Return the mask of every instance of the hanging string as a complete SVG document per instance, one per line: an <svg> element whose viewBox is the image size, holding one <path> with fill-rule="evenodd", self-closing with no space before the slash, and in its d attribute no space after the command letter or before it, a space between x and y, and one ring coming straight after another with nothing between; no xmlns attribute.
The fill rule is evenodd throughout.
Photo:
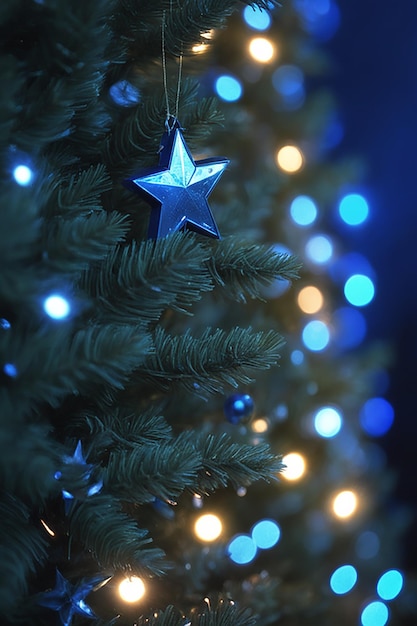
<svg viewBox="0 0 417 626"><path fill-rule="evenodd" d="M177 119L179 110L179 104L181 88L183 61L183 44L181 41L181 48L178 65L178 75L174 115L170 111L170 107L168 89L167 71L166 48L166 38L165 34L166 28L166 11L164 9L162 19L161 46L162 60L163 82L166 105L166 119L165 124L169 132L170 129L169 122L172 118Z"/></svg>

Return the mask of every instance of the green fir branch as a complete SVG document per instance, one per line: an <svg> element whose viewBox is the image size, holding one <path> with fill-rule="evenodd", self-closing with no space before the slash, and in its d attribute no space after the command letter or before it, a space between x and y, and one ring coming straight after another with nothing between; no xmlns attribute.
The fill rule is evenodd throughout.
<svg viewBox="0 0 417 626"><path fill-rule="evenodd" d="M181 336L170 335L158 326L154 336L154 350L138 368L137 374L143 382L150 382L167 391L173 384L181 386L186 390L203 396L209 394L223 391L226 384L235 388L240 384L247 384L252 381L249 374L252 370L267 369L276 364L279 358L278 350L283 344L283 338L275 331L253 332L251 328L245 329L237 327L229 331L207 329L200 338L193 338L188 330Z"/></svg>
<svg viewBox="0 0 417 626"><path fill-rule="evenodd" d="M48 177L44 182L41 192L44 198L43 205L43 214L47 217L52 217L61 216L65 219L73 219L79 216L87 216L93 212L100 212L103 210L101 198L102 194L112 189L112 181L104 165L98 164L76 173L72 174L65 180L65 176L61 176L57 179ZM57 180L64 180L62 184L58 184Z"/></svg>
<svg viewBox="0 0 417 626"><path fill-rule="evenodd" d="M131 450L115 451L111 453L107 467L104 472L104 483L106 490L123 500L140 504L153 501L155 497L166 502L175 503L176 500L186 488L190 488L195 484L198 471L201 467L201 457L187 437L181 435L174 441L163 442L153 446L137 446Z"/></svg>
<svg viewBox="0 0 417 626"><path fill-rule="evenodd" d="M248 486L259 479L268 482L277 478L277 473L282 470L283 466L280 458L273 454L267 444L245 445L234 443L230 436L224 433L220 435L200 435L194 441L195 448L201 453L203 467L199 475L199 480L194 492L205 495L212 493L218 488L225 487L230 484L236 489L243 486Z"/></svg>
<svg viewBox="0 0 417 626"><path fill-rule="evenodd" d="M77 502L73 507L69 515L70 534L84 545L93 555L102 568L112 570L118 570L137 575L162 575L167 568L162 550L156 547L151 547L152 540L148 535L148 531L139 528L134 520L123 512L119 502L108 494L97 494L82 502Z"/></svg>
<svg viewBox="0 0 417 626"><path fill-rule="evenodd" d="M35 527L34 523L29 510L24 503L11 495L4 494L0 500L0 616L6 617L16 606L28 590L28 577L35 574L47 559L47 546L46 533Z"/></svg>
<svg viewBox="0 0 417 626"><path fill-rule="evenodd" d="M29 342L22 344L17 341L9 345L10 362L15 363L20 374L14 382L11 393L23 396L33 402L44 402L56 407L63 398L70 395L87 395L91 397L95 393L99 394L101 386L108 385L115 389L123 389L132 371L140 365L146 355L152 348L149 336L138 327L109 324L79 330L70 338L66 329L50 328L47 343L41 331L31 337Z"/></svg>
<svg viewBox="0 0 417 626"><path fill-rule="evenodd" d="M212 249L212 255L209 261L209 268L216 283L223 288L226 293L237 301L245 302L245 296L262 299L262 286L270 285L274 280L293 280L298 278L298 273L301 267L299 260L295 257L290 255L276 252L272 246L244 242L237 237L231 236L219 241Z"/></svg>
<svg viewBox="0 0 417 626"><path fill-rule="evenodd" d="M165 610L160 610L148 615L141 615L136 622L137 626L185 626L190 621L180 611L170 604Z"/></svg>
<svg viewBox="0 0 417 626"><path fill-rule="evenodd" d="M171 427L167 424L158 407L151 406L144 411L135 413L126 408L116 407L112 412L99 415L95 414L88 414L72 420L67 429L68 435L75 436L89 442L89 457L93 462L97 462L111 450L129 450L138 446L154 445L172 439Z"/></svg>
<svg viewBox="0 0 417 626"><path fill-rule="evenodd" d="M47 254L48 264L52 269L65 272L86 270L89 264L102 259L108 254L111 247L123 241L129 229L127 217L116 212L108 213L103 211L99 213L92 213L88 216L79 216L72 220L54 220L45 230L44 243Z"/></svg>
<svg viewBox="0 0 417 626"><path fill-rule="evenodd" d="M191 626L255 626L257 622L249 609L240 609L233 601L219 597L217 600L209 598L205 598L205 608L200 611L195 611L191 616Z"/></svg>
<svg viewBox="0 0 417 626"><path fill-rule="evenodd" d="M167 238L156 240L148 240L139 244L134 242L129 246L120 247L111 252L98 270L94 269L84 274L81 280L81 287L97 304L97 315L110 321L136 324L138 320L147 323L158 320L164 310L170 308L186 314L191 304L200 299L202 294L214 288L206 263L210 253L199 244L196 236L189 233L177 233Z"/></svg>

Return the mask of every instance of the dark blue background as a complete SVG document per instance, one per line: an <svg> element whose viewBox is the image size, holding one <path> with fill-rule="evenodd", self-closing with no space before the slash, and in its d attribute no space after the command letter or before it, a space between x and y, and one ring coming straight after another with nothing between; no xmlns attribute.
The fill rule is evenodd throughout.
<svg viewBox="0 0 417 626"><path fill-rule="evenodd" d="M389 339L395 351L395 362L391 371L391 384L387 395L394 406L396 417L393 428L382 442L387 452L390 466L397 470L398 480L393 500L406 502L416 510L417 502L417 259L417 2L413 0L394 2L387 0L338 0L342 18L339 29L328 45L336 66L330 82L335 91L346 134L337 152L341 155L353 154L366 157L367 165L364 188L370 203L371 215L367 224L360 229L345 229L346 240L350 247L366 255L377 272L377 297L367 311L370 339ZM412 527L405 540L405 564L414 568L417 563L417 531Z"/></svg>

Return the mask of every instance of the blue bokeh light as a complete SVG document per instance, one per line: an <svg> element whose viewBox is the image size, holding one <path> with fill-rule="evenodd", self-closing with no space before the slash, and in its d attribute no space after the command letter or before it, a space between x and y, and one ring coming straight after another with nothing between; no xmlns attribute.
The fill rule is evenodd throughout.
<svg viewBox="0 0 417 626"><path fill-rule="evenodd" d="M318 212L317 207L313 199L308 196L304 195L300 195L293 199L290 206L290 213L292 218L295 223L301 226L307 226L311 224L315 221Z"/></svg>
<svg viewBox="0 0 417 626"><path fill-rule="evenodd" d="M355 548L356 553L360 559L368 560L376 556L379 551L380 547L380 540L378 536L375 532L371 531L363 531L359 536L356 541Z"/></svg>
<svg viewBox="0 0 417 626"><path fill-rule="evenodd" d="M333 246L330 238L324 235L315 235L309 239L305 247L305 252L307 257L313 262L319 264L324 264L328 262L331 258L333 254Z"/></svg>
<svg viewBox="0 0 417 626"><path fill-rule="evenodd" d="M368 259L362 254L355 252L351 252L346 254L340 255L332 265L329 272L334 281L344 283L350 277L355 274L360 274L372 277L375 275L374 271Z"/></svg>
<svg viewBox="0 0 417 626"><path fill-rule="evenodd" d="M268 549L273 547L279 541L281 533L280 529L277 523L273 520L265 519L255 524L252 530L252 538L256 546L261 549Z"/></svg>
<svg viewBox="0 0 417 626"><path fill-rule="evenodd" d="M393 569L386 572L382 575L378 581L377 586L377 592L381 599L386 600L392 600L398 596L402 589L404 580L402 574L397 570Z"/></svg>
<svg viewBox="0 0 417 626"><path fill-rule="evenodd" d="M355 568L351 565L343 565L334 571L330 578L330 587L333 592L338 595L345 594L352 590L357 581L358 576Z"/></svg>
<svg viewBox="0 0 417 626"><path fill-rule="evenodd" d="M33 179L33 172L27 165L21 164L16 166L13 170L13 176L16 182L21 186L29 186Z"/></svg>
<svg viewBox="0 0 417 626"><path fill-rule="evenodd" d="M268 29L271 23L271 19L270 14L266 11L256 6L246 6L243 12L243 17L247 25L256 30L263 31Z"/></svg>
<svg viewBox="0 0 417 626"><path fill-rule="evenodd" d="M346 298L349 303L355 306L366 306L373 300L375 293L375 287L373 281L367 276L363 274L354 274L348 278L344 286L344 293Z"/></svg>
<svg viewBox="0 0 417 626"><path fill-rule="evenodd" d="M330 333L326 324L319 320L312 320L306 324L302 332L302 338L303 342L308 349L312 351L321 351L326 348L330 340Z"/></svg>
<svg viewBox="0 0 417 626"><path fill-rule="evenodd" d="M292 363L297 366L302 364L304 361L304 353L300 350L295 350L291 352L290 358Z"/></svg>
<svg viewBox="0 0 417 626"><path fill-rule="evenodd" d="M331 38L337 30L340 24L341 16L339 7L331 0L294 0L294 4L302 19L304 28L320 41L325 41Z"/></svg>
<svg viewBox="0 0 417 626"><path fill-rule="evenodd" d="M365 338L367 331L367 323L363 314L355 308L349 307L343 307L335 311L333 318L333 324L335 332L334 338L337 345L342 349L351 349L357 347Z"/></svg>
<svg viewBox="0 0 417 626"><path fill-rule="evenodd" d="M241 565L248 564L255 558L257 551L256 545L251 537L247 535L238 535L229 543L228 548L228 552L231 560L235 563Z"/></svg>
<svg viewBox="0 0 417 626"><path fill-rule="evenodd" d="M305 98L304 79L304 75L301 69L293 65L282 65L276 69L272 75L272 83L275 90L282 98L285 105L289 108L296 108L302 105Z"/></svg>
<svg viewBox="0 0 417 626"><path fill-rule="evenodd" d="M3 367L3 371L5 375L11 378L13 378L17 377L18 373L17 367L12 363L5 363Z"/></svg>
<svg viewBox="0 0 417 626"><path fill-rule="evenodd" d="M361 409L359 416L360 422L363 429L366 433L372 436L377 437L385 435L391 427L394 421L394 410L391 404L385 399L381 397L374 397L367 400Z"/></svg>
<svg viewBox="0 0 417 626"><path fill-rule="evenodd" d="M115 104L124 107L132 107L139 103L141 98L139 90L128 81L126 80L120 80L112 85L109 90L110 97L111 97Z"/></svg>
<svg viewBox="0 0 417 626"><path fill-rule="evenodd" d="M223 75L218 77L215 83L215 90L220 98L228 102L234 102L240 99L243 92L243 88L241 82L236 78L230 75Z"/></svg>
<svg viewBox="0 0 417 626"><path fill-rule="evenodd" d="M365 198L359 194L354 193L343 196L339 204L339 212L340 216L345 223L351 226L354 226L362 224L367 220L369 213L369 207Z"/></svg>
<svg viewBox="0 0 417 626"><path fill-rule="evenodd" d="M367 605L363 610L361 614L361 622L362 626L385 626L388 620L389 616L389 612L387 606L382 602L378 601L374 601Z"/></svg>
<svg viewBox="0 0 417 626"><path fill-rule="evenodd" d="M48 316L56 320L61 320L67 318L70 313L71 308L69 302L62 296L58 294L52 294L44 299L43 307Z"/></svg>
<svg viewBox="0 0 417 626"><path fill-rule="evenodd" d="M314 427L317 433L322 437L327 438L331 438L335 436L339 433L342 426L342 417L339 411L332 407L326 406L318 410L314 418Z"/></svg>

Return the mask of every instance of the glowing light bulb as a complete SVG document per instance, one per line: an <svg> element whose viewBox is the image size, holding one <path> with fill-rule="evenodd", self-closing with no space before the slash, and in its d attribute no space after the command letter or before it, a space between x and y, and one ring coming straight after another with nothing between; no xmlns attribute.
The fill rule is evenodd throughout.
<svg viewBox="0 0 417 626"><path fill-rule="evenodd" d="M333 511L337 518L346 519L353 515L357 509L358 502L357 495L353 491L349 490L345 490L338 493L334 498L332 504Z"/></svg>
<svg viewBox="0 0 417 626"><path fill-rule="evenodd" d="M339 204L339 213L343 221L350 226L354 226L362 224L368 218L369 208L368 204L365 198L358 194L348 194L342 198Z"/></svg>
<svg viewBox="0 0 417 626"><path fill-rule="evenodd" d="M224 100L228 102L233 102L239 100L243 92L242 84L238 79L233 76L229 75L222 75L215 81L215 90L218 96Z"/></svg>
<svg viewBox="0 0 417 626"><path fill-rule="evenodd" d="M219 538L222 532L222 523L220 519L217 515L213 514L204 514L199 517L196 521L194 526L194 530L196 535L199 540L206 542L210 542L214 541Z"/></svg>
<svg viewBox="0 0 417 626"><path fill-rule="evenodd" d="M329 343L330 339L330 333L326 324L320 320L312 320L306 324L302 332L302 339L306 348L314 352L319 352L325 349Z"/></svg>
<svg viewBox="0 0 417 626"><path fill-rule="evenodd" d="M330 579L330 586L333 592L338 595L346 594L353 588L357 581L358 576L355 568L351 565L343 565L335 570L332 575Z"/></svg>
<svg viewBox="0 0 417 626"><path fill-rule="evenodd" d="M281 533L279 526L274 520L264 519L255 524L252 530L252 538L256 546L261 549L267 549L271 548L279 541Z"/></svg>
<svg viewBox="0 0 417 626"><path fill-rule="evenodd" d="M366 306L373 300L375 293L375 288L372 280L368 276L361 274L354 274L347 280L344 286L344 293L346 298L349 303L355 306Z"/></svg>
<svg viewBox="0 0 417 626"><path fill-rule="evenodd" d="M252 430L257 433L263 433L267 431L269 425L267 420L263 418L258 418L252 422L251 427Z"/></svg>
<svg viewBox="0 0 417 626"><path fill-rule="evenodd" d="M392 600L398 596L402 589L403 585L403 577L401 573L397 570L389 570L382 575L378 581L377 586L377 592L381 599L386 600Z"/></svg>
<svg viewBox="0 0 417 626"><path fill-rule="evenodd" d="M43 307L46 313L53 319L61 320L69 316L70 310L70 306L67 300L63 297L57 294L53 294L44 299Z"/></svg>
<svg viewBox="0 0 417 626"><path fill-rule="evenodd" d="M250 41L249 46L249 52L254 60L260 63L267 63L271 61L275 55L276 50L271 42L267 39L263 37L255 37Z"/></svg>
<svg viewBox="0 0 417 626"><path fill-rule="evenodd" d="M305 247L306 256L313 262L319 264L323 264L328 262L331 258L333 254L333 246L331 240L327 236L323 235L315 235L308 241Z"/></svg>
<svg viewBox="0 0 417 626"><path fill-rule="evenodd" d="M120 597L126 602L131 603L137 602L145 595L146 589L142 579L136 576L132 576L125 579L120 583L118 588Z"/></svg>
<svg viewBox="0 0 417 626"><path fill-rule="evenodd" d="M325 438L332 438L338 434L342 425L342 418L339 411L332 407L327 406L321 408L316 414L314 420L314 428L319 435Z"/></svg>
<svg viewBox="0 0 417 626"><path fill-rule="evenodd" d="M257 547L255 543L252 538L247 535L238 535L228 544L228 550L229 556L232 561L237 564L242 565L246 564L250 562L255 558L257 551Z"/></svg>
<svg viewBox="0 0 417 626"><path fill-rule="evenodd" d="M306 470L306 463L304 457L300 454L296 452L287 454L283 457L282 462L286 467L283 471L281 475L285 478L290 481L295 481L300 479L304 474Z"/></svg>
<svg viewBox="0 0 417 626"><path fill-rule="evenodd" d="M31 169L26 165L21 164L15 167L13 171L13 176L15 180L18 184L22 186L26 186L30 184L33 178L33 173Z"/></svg>
<svg viewBox="0 0 417 626"><path fill-rule="evenodd" d="M385 626L388 620L389 616L389 612L387 606L383 602L375 601L368 604L363 610L361 614L361 622L362 626Z"/></svg>
<svg viewBox="0 0 417 626"><path fill-rule="evenodd" d="M300 195L293 199L290 206L290 213L292 218L295 223L301 226L307 226L313 223L316 219L318 212L317 207L313 199L308 196Z"/></svg>
<svg viewBox="0 0 417 626"><path fill-rule="evenodd" d="M293 145L286 145L279 149L276 157L277 163L280 168L287 173L293 173L297 172L302 168L304 160L302 153L299 148Z"/></svg>
<svg viewBox="0 0 417 626"><path fill-rule="evenodd" d="M297 300L300 308L304 313L311 314L317 313L321 309L323 305L324 300L321 291L317 288L313 286L306 286L299 292Z"/></svg>
<svg viewBox="0 0 417 626"><path fill-rule="evenodd" d="M261 31L265 30L269 27L271 22L271 18L268 12L256 6L246 6L243 12L243 17L248 26L249 26L255 30L259 30Z"/></svg>

